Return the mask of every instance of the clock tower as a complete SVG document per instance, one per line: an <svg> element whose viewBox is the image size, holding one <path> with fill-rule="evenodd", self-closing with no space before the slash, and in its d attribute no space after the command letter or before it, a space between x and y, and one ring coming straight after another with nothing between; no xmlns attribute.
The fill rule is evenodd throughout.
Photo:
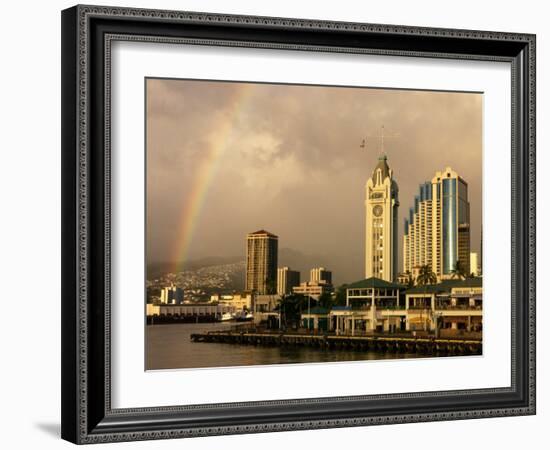
<svg viewBox="0 0 550 450"><path fill-rule="evenodd" d="M398 199L398 186L393 177L393 171L388 167L386 155L381 155L371 177L366 182L366 230L365 253L365 278L376 277L391 282L395 280L397 276L397 221L399 204Z"/></svg>

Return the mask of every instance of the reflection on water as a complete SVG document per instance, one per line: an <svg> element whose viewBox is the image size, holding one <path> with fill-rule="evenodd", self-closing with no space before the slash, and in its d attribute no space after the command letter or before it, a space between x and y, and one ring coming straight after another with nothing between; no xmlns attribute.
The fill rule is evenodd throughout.
<svg viewBox="0 0 550 450"><path fill-rule="evenodd" d="M148 370L159 369L221 367L276 364L326 362L353 361L381 359L399 359L420 357L415 353L388 353L369 351L359 351L337 350L303 347L268 347L258 346L192 342L190 338L190 334L218 330L230 329L231 324L221 323L205 323L199 324L148 325L146 329L146 358Z"/></svg>

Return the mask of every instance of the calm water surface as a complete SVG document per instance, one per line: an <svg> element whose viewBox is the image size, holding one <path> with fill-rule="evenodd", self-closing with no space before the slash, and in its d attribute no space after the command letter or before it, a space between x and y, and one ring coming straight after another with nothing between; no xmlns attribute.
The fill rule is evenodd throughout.
<svg viewBox="0 0 550 450"><path fill-rule="evenodd" d="M176 324L148 325L146 331L146 351L147 369L197 368L296 363L331 362L385 359L400 359L421 357L415 353L382 353L370 351L358 351L332 350L304 347L269 347L246 345L207 343L191 342L190 334L218 330L230 329L231 324L221 323L205 323L203 324Z"/></svg>

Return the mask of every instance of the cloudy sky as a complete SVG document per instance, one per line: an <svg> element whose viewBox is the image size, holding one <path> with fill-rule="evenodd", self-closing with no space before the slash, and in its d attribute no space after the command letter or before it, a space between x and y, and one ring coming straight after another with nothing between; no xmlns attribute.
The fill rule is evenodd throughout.
<svg viewBox="0 0 550 450"><path fill-rule="evenodd" d="M435 172L450 166L468 182L471 209L472 251L479 251L481 220L482 129L482 94L339 87L325 87L201 81L148 79L147 84L147 247L149 262L178 262L213 256L244 256L246 233L263 228L279 235L279 248L289 248L307 255L319 255L325 261L332 261L340 273L333 273L337 283L361 279L364 271L364 201L366 180L371 174L380 152L379 139L368 137L366 149L359 146L364 136L377 136L383 124L387 134L398 136L386 139L385 150L399 188L399 242L403 241L403 220L422 181L431 180ZM403 249L399 248L399 271Z"/></svg>

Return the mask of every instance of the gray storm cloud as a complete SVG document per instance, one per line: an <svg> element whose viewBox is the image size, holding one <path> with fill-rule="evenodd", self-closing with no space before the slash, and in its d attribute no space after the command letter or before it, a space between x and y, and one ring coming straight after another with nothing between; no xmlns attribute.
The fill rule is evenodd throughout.
<svg viewBox="0 0 550 450"><path fill-rule="evenodd" d="M177 257L174 247L180 237L182 212L193 199L197 184L209 179L197 214L188 259L216 256L244 256L245 233L264 228L279 235L279 248L290 248L306 254L321 255L340 269L335 275L338 284L362 278L364 246L364 191L366 181L376 164L380 149L377 139L367 139L366 149L359 146L364 136L378 134L381 126L397 137L386 140L385 150L399 188L399 243L403 232L402 222L421 183L432 178L435 172L451 165L468 183L471 214L471 245L474 252L480 247L482 171L482 94L339 87L330 87L149 79L147 85L147 247L149 262L170 262ZM221 146L224 150L212 158L212 146Z"/></svg>

